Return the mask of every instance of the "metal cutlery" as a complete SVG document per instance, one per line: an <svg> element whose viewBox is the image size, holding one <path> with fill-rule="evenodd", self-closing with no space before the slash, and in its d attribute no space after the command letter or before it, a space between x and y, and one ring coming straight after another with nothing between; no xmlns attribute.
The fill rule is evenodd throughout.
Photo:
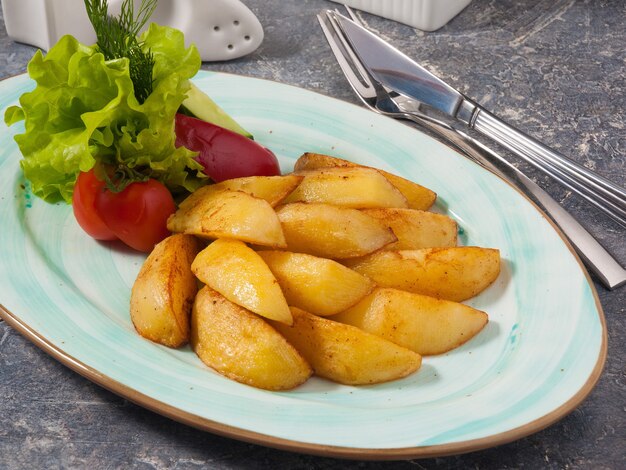
<svg viewBox="0 0 626 470"><path fill-rule="evenodd" d="M474 139L444 122L422 113L404 96L392 92L375 79L363 65L344 35L336 16L336 12L328 11L322 15L318 15L318 19L328 42L345 76L357 95L370 109L393 118L410 120L431 136L506 180L515 183L490 162L495 160L512 172L516 179L543 207L545 212L557 223L588 266L607 288L614 289L626 283L626 272L598 242L566 211L543 190L519 170L498 154ZM403 109L408 102L411 112Z"/></svg>
<svg viewBox="0 0 626 470"><path fill-rule="evenodd" d="M334 11L332 15L362 63L374 78L387 88L409 99L404 105L404 109L429 114L433 113L464 125L489 138L536 167L602 210L619 223L626 227L626 190L613 182L590 170L509 125L474 102L428 71L385 41L356 22Z"/></svg>

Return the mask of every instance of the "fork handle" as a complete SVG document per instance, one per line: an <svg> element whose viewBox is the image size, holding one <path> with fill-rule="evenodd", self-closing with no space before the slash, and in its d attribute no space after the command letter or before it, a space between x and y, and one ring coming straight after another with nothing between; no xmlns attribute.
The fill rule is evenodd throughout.
<svg viewBox="0 0 626 470"><path fill-rule="evenodd" d="M626 226L626 190L605 178L568 158L533 138L514 128L476 104L476 110L469 125L478 132L488 137L536 167L602 210L622 225Z"/></svg>

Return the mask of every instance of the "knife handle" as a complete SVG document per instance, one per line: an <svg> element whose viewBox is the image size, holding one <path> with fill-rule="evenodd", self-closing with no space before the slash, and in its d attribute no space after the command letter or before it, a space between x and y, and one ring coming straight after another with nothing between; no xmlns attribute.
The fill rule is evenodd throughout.
<svg viewBox="0 0 626 470"><path fill-rule="evenodd" d="M607 179L568 158L535 139L514 128L476 104L476 109L469 126L507 149L550 176L605 212L620 224L626 227L626 190Z"/></svg>

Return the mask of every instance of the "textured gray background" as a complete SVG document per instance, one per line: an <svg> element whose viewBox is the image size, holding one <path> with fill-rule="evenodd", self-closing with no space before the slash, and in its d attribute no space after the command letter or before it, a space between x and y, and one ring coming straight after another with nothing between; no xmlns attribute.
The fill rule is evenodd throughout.
<svg viewBox="0 0 626 470"><path fill-rule="evenodd" d="M597 387L578 409L544 431L504 446L460 456L403 462L362 462L337 460L278 451L203 433L133 405L91 383L54 361L0 320L0 469L37 468L298 468L302 469L459 468L580 468L611 469L626 468L626 345L626 287L612 293L595 283L607 318L609 341L608 361ZM476 0L459 16L436 33L426 33L363 13L362 18L391 42L470 96L521 128L622 185L626 185L625 71L626 61L626 2L615 0ZM264 25L266 37L258 51L234 62L204 64L204 68L266 78L307 88L348 101L358 102L341 74L316 23L315 13L335 5L324 0L245 0ZM626 231L587 204L515 159L518 166L529 174L584 223L620 261L626 265ZM35 49L10 42L1 24L0 29L0 78L23 72Z"/></svg>

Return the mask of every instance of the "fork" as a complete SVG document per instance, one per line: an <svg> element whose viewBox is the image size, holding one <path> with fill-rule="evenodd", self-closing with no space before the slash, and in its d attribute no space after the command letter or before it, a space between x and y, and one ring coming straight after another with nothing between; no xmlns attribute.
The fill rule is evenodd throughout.
<svg viewBox="0 0 626 470"><path fill-rule="evenodd" d="M393 118L411 121L430 135L506 181L516 184L490 161L496 160L515 175L517 182L533 195L553 221L558 225L587 265L607 288L614 289L626 283L626 270L564 209L542 189L522 172L494 151L462 132L437 119L415 111L407 112L403 111L401 106L405 97L393 93L374 78L365 68L345 37L332 11L327 11L323 14L317 15L321 28L342 71L356 94L367 107L380 114ZM360 24L359 20L349 7L345 7L353 20Z"/></svg>

